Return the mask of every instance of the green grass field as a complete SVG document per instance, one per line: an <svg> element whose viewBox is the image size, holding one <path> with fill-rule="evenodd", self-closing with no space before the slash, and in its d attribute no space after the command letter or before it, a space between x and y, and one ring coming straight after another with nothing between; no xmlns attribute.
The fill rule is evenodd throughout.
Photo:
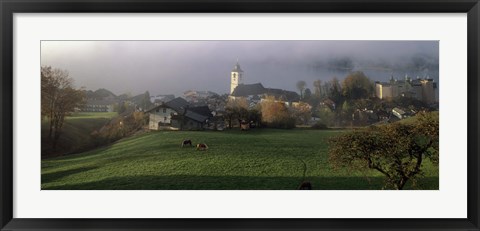
<svg viewBox="0 0 480 231"><path fill-rule="evenodd" d="M316 130L302 129L286 130L262 129L243 132L236 130L219 132L209 131L154 131L123 139L109 146L78 154L57 158L42 160L42 189L127 189L131 190L160 189L256 189L265 190L270 189L287 190L296 189L303 179L304 166L306 166L306 179L312 183L314 189L382 189L384 177L375 171L360 172L347 169L333 171L328 162L328 138L342 132L338 130ZM406 189L438 189L438 169L427 161L424 166L425 176L415 186L407 185ZM180 148L182 139L190 139L195 143L207 143L209 147L208 151L197 151L193 148Z"/></svg>
<svg viewBox="0 0 480 231"><path fill-rule="evenodd" d="M84 151L92 148L91 136L90 135L93 131L100 128L108 122L112 118L118 114L115 112L97 112L93 113L89 112L78 112L66 118L64 126L62 130L62 134L59 139L59 146L54 153L50 145L42 139L42 156L49 156L48 154L52 155L65 154L76 152ZM42 138L47 137L48 135L48 123L45 119L42 123Z"/></svg>

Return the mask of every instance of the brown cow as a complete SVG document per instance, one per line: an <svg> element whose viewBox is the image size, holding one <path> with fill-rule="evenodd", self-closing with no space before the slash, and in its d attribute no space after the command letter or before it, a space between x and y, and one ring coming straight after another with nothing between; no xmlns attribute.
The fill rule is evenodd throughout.
<svg viewBox="0 0 480 231"><path fill-rule="evenodd" d="M207 144L203 143L200 143L196 145L196 150L204 151L208 149L208 148Z"/></svg>

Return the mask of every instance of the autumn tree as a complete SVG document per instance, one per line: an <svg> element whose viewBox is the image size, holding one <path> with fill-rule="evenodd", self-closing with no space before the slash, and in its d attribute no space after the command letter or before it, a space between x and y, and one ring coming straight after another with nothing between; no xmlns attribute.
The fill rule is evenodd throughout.
<svg viewBox="0 0 480 231"><path fill-rule="evenodd" d="M283 102L276 101L274 96L268 96L262 101L260 105L261 109L262 123L263 123L271 127L282 128L291 128L295 127L295 118L291 114L286 106Z"/></svg>
<svg viewBox="0 0 480 231"><path fill-rule="evenodd" d="M52 149L56 149L57 142L61 134L65 119L65 117L71 114L77 108L81 108L85 102L85 91L81 90L77 90L73 88L73 79L69 77L68 71L54 68L47 66L43 66L41 69L41 112L42 118L48 119L49 127L48 138L52 143Z"/></svg>
<svg viewBox="0 0 480 231"><path fill-rule="evenodd" d="M329 156L329 161L335 168L346 167L357 169L373 169L381 173L386 177L385 188L403 189L407 181L411 180L415 182L418 177L422 175L422 164L425 159L430 159L432 163L438 165L439 149L439 125L438 114L430 113L422 113L417 116L417 121L409 123L401 122L375 127L375 126L347 133L341 135L330 139Z"/></svg>
<svg viewBox="0 0 480 231"><path fill-rule="evenodd" d="M296 120L297 124L301 124L305 125L310 121L312 112L311 111L312 107L307 103L303 102L300 102L297 104L292 105L291 109L292 113Z"/></svg>
<svg viewBox="0 0 480 231"><path fill-rule="evenodd" d="M362 72L357 71L357 72L350 73L344 80L342 83L342 93L345 98L350 99L359 99L368 98L372 96L374 91L374 86L371 80Z"/></svg>

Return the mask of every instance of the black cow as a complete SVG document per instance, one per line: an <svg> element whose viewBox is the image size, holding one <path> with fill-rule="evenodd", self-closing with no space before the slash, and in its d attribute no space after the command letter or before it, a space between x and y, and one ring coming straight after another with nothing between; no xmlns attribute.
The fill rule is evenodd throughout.
<svg viewBox="0 0 480 231"><path fill-rule="evenodd" d="M188 145L191 147L192 147L192 141L190 140L183 140L182 143L181 147L184 147Z"/></svg>

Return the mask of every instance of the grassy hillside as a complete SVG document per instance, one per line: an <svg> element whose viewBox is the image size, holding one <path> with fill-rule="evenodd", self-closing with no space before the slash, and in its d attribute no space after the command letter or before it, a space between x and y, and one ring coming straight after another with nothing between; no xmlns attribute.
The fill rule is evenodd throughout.
<svg viewBox="0 0 480 231"><path fill-rule="evenodd" d="M161 131L151 132L121 140L109 146L83 153L52 159L42 160L42 189L242 189L294 189L301 183L306 165L306 180L311 181L314 189L381 189L383 185L383 176L374 171L362 172L352 172L348 169L333 171L328 163L327 142L328 138L343 131L305 130L284 130L264 129L245 132L237 131L214 132L202 131ZM438 189L438 168L425 163L425 178L418 182L414 189ZM205 142L209 145L208 151L197 151L193 148L181 148L180 144L183 139L190 139L195 143ZM412 189L411 184L406 189Z"/></svg>
<svg viewBox="0 0 480 231"><path fill-rule="evenodd" d="M74 152L80 152L91 148L92 143L90 139L90 134L95 130L100 128L112 118L118 114L115 112L98 112L94 113L83 112L79 113L76 113L66 118L61 137L60 136L57 149L54 153L45 137L48 137L48 123L46 120L42 121L42 156L46 156L66 154Z"/></svg>

